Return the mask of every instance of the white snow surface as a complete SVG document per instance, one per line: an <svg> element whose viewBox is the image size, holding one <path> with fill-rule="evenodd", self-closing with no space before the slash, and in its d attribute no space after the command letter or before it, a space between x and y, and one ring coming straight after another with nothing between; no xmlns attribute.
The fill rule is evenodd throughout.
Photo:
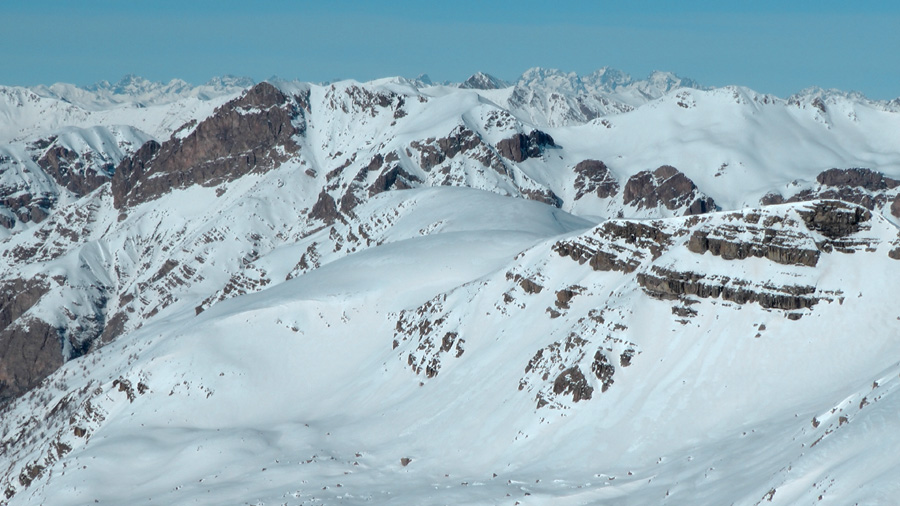
<svg viewBox="0 0 900 506"><path fill-rule="evenodd" d="M4 253L34 247L33 261L22 266L4 254L3 269L65 281L28 313L72 333L90 322L98 300L139 314L115 341L66 363L39 387L0 410L0 504L523 504L895 504L900 494L900 376L897 260L888 257L899 237L888 206L880 206L844 249L822 250L815 266L781 264L765 258L728 259L687 249L692 232L738 225L738 240L757 240L747 222L779 219L776 229L799 237L790 247L816 249L830 239L802 224L814 202L758 207L761 196L816 187L816 174L827 168L867 167L900 179L900 116L889 107L849 94L808 91L786 100L738 87L710 89L662 72L640 83L610 68L585 77L533 68L514 87L478 91L392 78L372 83L277 83L286 94L309 91L310 109L299 155L270 171L209 187L191 186L119 213L106 186L80 198L61 192L37 167L30 144L54 134L67 149L119 162L149 139L166 140L181 124L206 118L239 92L206 95L175 81L160 91L133 77L132 92L145 100L115 102L112 84L89 92L56 85L41 91L0 87L2 182L54 194L60 205L46 221L6 232ZM635 209L616 197L575 199L573 166L586 159L603 160L621 186L637 172L673 164L716 201L723 212L685 218L680 210ZM355 208L353 216L326 226L307 217L331 170L347 162L341 183L385 153L396 153L402 166L423 181L420 188L379 192ZM425 170L411 144L469 129L488 146L539 127L559 145L518 164L502 161L505 175L461 155L442 161L453 181L441 182L438 168ZM819 299L813 306L788 310L697 296L692 303L649 296L637 278L658 269L692 273L770 294L789 287L810 287ZM637 263L633 271L599 270L559 254L556 245L565 242L604 247ZM653 226L672 238L657 254L626 237L604 237L604 226L630 223ZM564 114L561 103L600 93L621 106L582 122ZM590 400L555 391L558 374L578 366L592 389ZM403 118L353 101L358 90L406 101ZM549 189L561 199L561 209L522 198L524 189ZM607 389L592 369L598 352L616 369ZM510 106L516 87L539 98ZM64 225L78 224L80 239L72 240ZM566 100L547 105L550 87Z"/></svg>

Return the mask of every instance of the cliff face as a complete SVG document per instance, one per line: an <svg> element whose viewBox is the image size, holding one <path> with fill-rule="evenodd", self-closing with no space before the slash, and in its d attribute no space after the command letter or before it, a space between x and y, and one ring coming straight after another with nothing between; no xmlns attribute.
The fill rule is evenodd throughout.
<svg viewBox="0 0 900 506"><path fill-rule="evenodd" d="M210 117L194 126L185 125L185 131L178 131L173 138L159 145L151 141L133 157L124 161L118 166L112 179L112 191L116 208L132 206L154 199L166 192L193 185L212 186L237 179L246 174L273 169L297 153L299 148L295 137L304 131L304 105L309 106L303 97L289 97L270 84L264 82L253 87L242 96L222 106Z"/></svg>

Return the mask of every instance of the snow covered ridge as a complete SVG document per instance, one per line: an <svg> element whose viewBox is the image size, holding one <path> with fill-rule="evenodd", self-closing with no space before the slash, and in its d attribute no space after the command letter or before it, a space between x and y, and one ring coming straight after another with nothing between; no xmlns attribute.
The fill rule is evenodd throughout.
<svg viewBox="0 0 900 506"><path fill-rule="evenodd" d="M513 101L516 88L481 77L465 88L399 79L321 84L273 82L205 101L193 96L163 105L87 111L35 107L50 99L27 94L12 137L0 147L0 250L0 488L9 504L161 501L167 503L441 502L479 504L503 501L650 504L669 499L684 503L815 502L820 495L842 502L872 502L897 495L894 409L900 380L891 297L900 249L899 115L853 95L783 100L738 87L700 89L660 74L652 90L606 68L589 79L548 71L529 71L536 98L553 86L576 94L638 90L657 97L590 120L561 121L571 98ZM132 448L144 458L122 462L122 448Z"/></svg>

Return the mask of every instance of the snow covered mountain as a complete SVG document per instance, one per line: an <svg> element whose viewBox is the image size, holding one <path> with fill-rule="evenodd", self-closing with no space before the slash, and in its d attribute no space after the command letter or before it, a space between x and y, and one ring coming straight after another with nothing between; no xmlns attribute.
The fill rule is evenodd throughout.
<svg viewBox="0 0 900 506"><path fill-rule="evenodd" d="M0 315L0 456L2 504L173 503L307 504L362 503L439 504L818 504L890 504L900 493L896 478L900 379L896 326L900 317L891 301L900 253L900 116L892 105L847 93L809 89L786 100L739 87L708 89L668 73L655 73L642 82L607 67L587 77L533 68L512 86L481 72L459 86L397 79L327 83L216 81L201 90L176 81L161 86L134 77L84 90L55 85L45 89L2 88Z"/></svg>

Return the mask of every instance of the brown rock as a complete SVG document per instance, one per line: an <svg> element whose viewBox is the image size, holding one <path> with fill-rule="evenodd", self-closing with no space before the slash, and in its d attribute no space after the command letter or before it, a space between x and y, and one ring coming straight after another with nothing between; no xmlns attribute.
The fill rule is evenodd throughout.
<svg viewBox="0 0 900 506"><path fill-rule="evenodd" d="M115 207L120 208L152 200L172 189L184 188L192 185L215 186L223 182L233 180L253 171L269 170L300 149L292 137L303 132L305 123L295 127L294 120L303 116L303 108L272 85L264 82L253 87L242 96L218 108L212 116L202 122L185 139L173 138L159 146L155 153L153 145L143 147L133 156L119 164L113 177L113 191Z"/></svg>
<svg viewBox="0 0 900 506"><path fill-rule="evenodd" d="M676 271L653 265L650 272L637 273L637 283L651 296L667 299L676 299L686 295L704 298L719 298L740 304L756 303L765 308L792 310L810 308L822 299L815 295L816 289L812 286L756 286L745 280L732 280L728 278L707 279L704 275L688 271Z"/></svg>
<svg viewBox="0 0 900 506"><path fill-rule="evenodd" d="M321 220L330 226L339 216L334 198L331 196L323 189L320 193L316 202L309 213L310 218Z"/></svg>
<svg viewBox="0 0 900 506"><path fill-rule="evenodd" d="M635 206L639 209L650 209L662 206L670 210L686 207L685 215L701 214L715 210L716 206L713 199L701 193L689 178L672 166L664 165L652 172L648 171L642 171L629 178L624 188L623 195L625 204Z"/></svg>
<svg viewBox="0 0 900 506"><path fill-rule="evenodd" d="M575 366L562 371L554 381L553 392L558 395L565 395L572 394L573 398L573 402L578 402L581 400L589 400L592 398L593 388L589 385L587 380L579 368Z"/></svg>
<svg viewBox="0 0 900 506"><path fill-rule="evenodd" d="M798 211L809 230L818 232L830 239L842 238L857 232L862 229L862 224L868 221L872 215L870 211L861 207L838 201L821 201L813 204L807 211Z"/></svg>
<svg viewBox="0 0 900 506"><path fill-rule="evenodd" d="M505 139L497 143L497 149L500 155L516 162L521 162L529 158L541 157L546 147L557 147L551 136L539 130L532 130L527 136L523 134L519 133L508 139Z"/></svg>
<svg viewBox="0 0 900 506"><path fill-rule="evenodd" d="M61 338L56 329L42 321L33 318L19 324L13 324L0 331L0 405L36 386L46 377L62 365Z"/></svg>
<svg viewBox="0 0 900 506"><path fill-rule="evenodd" d="M860 168L840 169L834 168L822 172L817 177L817 181L821 184L829 186L846 187L858 187L870 191L878 191L895 188L900 185L900 181L895 180L887 177L883 174L866 168Z"/></svg>
<svg viewBox="0 0 900 506"><path fill-rule="evenodd" d="M90 167L90 160L83 160L79 154L60 145L56 145L47 150L37 161L38 165L59 184L79 196L89 193L103 184L109 182L114 168L111 164L101 167Z"/></svg>
<svg viewBox="0 0 900 506"><path fill-rule="evenodd" d="M598 198L608 198L614 196L618 193L620 187L617 181L613 176L608 168L602 161L594 160L585 160L574 166L574 171L577 175L574 185L576 192L575 200L578 200L587 194L596 193Z"/></svg>

